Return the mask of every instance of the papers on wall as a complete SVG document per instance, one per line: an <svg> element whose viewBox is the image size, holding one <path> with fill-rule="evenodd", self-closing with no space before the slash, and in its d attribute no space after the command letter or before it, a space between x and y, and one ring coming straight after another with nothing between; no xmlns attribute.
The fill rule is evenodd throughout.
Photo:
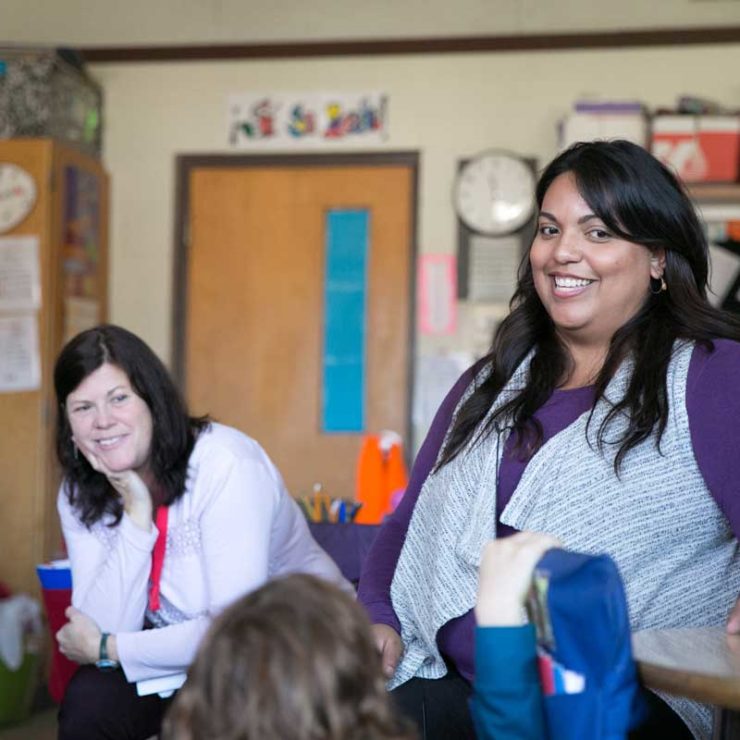
<svg viewBox="0 0 740 740"><path fill-rule="evenodd" d="M0 392L13 392L37 390L40 386L40 362L37 320L35 312L17 315L0 315Z"/></svg>
<svg viewBox="0 0 740 740"><path fill-rule="evenodd" d="M459 333L464 347L470 351L474 360L480 359L490 351L494 335L500 322L509 314L508 303L469 303L462 307L460 313L460 328Z"/></svg>
<svg viewBox="0 0 740 740"><path fill-rule="evenodd" d="M18 237L0 237L0 311L30 311L39 309L41 304L41 291L39 263L39 238L34 236L22 236Z"/></svg>
<svg viewBox="0 0 740 740"><path fill-rule="evenodd" d="M453 334L456 326L456 260L453 255L433 254L424 254L419 259L419 321L420 331L425 334Z"/></svg>
<svg viewBox="0 0 740 740"><path fill-rule="evenodd" d="M269 93L250 92L230 95L228 99L227 135L229 146L242 149L269 148L323 147L354 142L362 144L385 141L388 135L387 112L387 95L375 92L347 93L311 93L291 92Z"/></svg>
<svg viewBox="0 0 740 740"><path fill-rule="evenodd" d="M420 356L416 364L412 416L415 440L422 439L431 425L433 419L441 403L454 384L473 361L472 354L465 352L449 352L432 355Z"/></svg>
<svg viewBox="0 0 740 740"><path fill-rule="evenodd" d="M517 271L521 258L521 237L517 235L501 237L495 237L473 234L470 238L470 244L468 274L468 300L473 301L498 302L508 302L515 291Z"/></svg>
<svg viewBox="0 0 740 740"><path fill-rule="evenodd" d="M35 390L40 387L40 355L37 316L41 303L41 286L39 260L39 239L35 236L0 237L0 392L17 392Z"/></svg>

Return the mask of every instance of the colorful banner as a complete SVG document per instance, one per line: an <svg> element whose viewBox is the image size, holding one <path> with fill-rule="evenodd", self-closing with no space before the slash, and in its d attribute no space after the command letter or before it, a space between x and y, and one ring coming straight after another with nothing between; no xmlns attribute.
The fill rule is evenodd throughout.
<svg viewBox="0 0 740 740"><path fill-rule="evenodd" d="M380 93L315 93L311 94L295 93L231 94L228 99L228 142L231 147L243 149L272 147L276 148L330 146L336 143L360 142L364 144L385 141L387 137L387 95Z"/></svg>

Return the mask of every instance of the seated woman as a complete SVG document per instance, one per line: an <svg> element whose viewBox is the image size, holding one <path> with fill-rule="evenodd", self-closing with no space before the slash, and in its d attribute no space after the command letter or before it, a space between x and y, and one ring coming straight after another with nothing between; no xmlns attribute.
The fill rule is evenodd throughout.
<svg viewBox="0 0 740 740"><path fill-rule="evenodd" d="M303 515L284 487L280 475L261 447L238 430L190 416L163 364L140 338L117 326L102 326L80 333L64 347L55 365L54 378L58 402L57 453L65 476L58 497L58 508L72 569L73 593L67 624L56 634L61 652L82 666L71 680L59 713L59 740L95 738L146 738L157 733L168 702L156 694L138 697L136 683L186 671L213 617L241 596L257 588L272 576L294 572L312 573L351 591L334 563L311 538Z"/></svg>
<svg viewBox="0 0 740 740"><path fill-rule="evenodd" d="M611 554L623 577L633 629L723 625L740 594L740 515L736 482L740 476L740 395L736 390L740 359L740 321L712 306L707 297L708 245L695 208L677 178L645 149L626 141L579 143L560 153L543 171L536 190L538 227L520 268L510 314L499 324L488 355L464 374L445 399L418 454L404 498L377 535L360 578L359 598L371 615L385 667L397 699L430 740L475 737L468 704L474 672L474 606L481 553L487 541L530 529L554 535L574 552ZM677 697L667 697L660 710L666 736L676 739L691 729L698 738L711 735L711 707ZM740 631L740 605L731 617L727 628Z"/></svg>
<svg viewBox="0 0 740 740"><path fill-rule="evenodd" d="M396 716L385 688L385 681L366 615L356 601L333 586L310 575L292 575L272 581L233 604L216 619L202 643L183 689L178 694L165 720L162 740L199 740L203 738L240 738L247 740L413 740L413 730Z"/></svg>

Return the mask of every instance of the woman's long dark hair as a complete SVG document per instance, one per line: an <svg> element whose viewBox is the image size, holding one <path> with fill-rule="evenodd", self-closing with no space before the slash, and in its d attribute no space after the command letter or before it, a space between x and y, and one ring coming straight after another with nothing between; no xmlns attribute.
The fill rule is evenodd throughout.
<svg viewBox="0 0 740 740"><path fill-rule="evenodd" d="M630 422L620 440L614 463L616 473L627 452L656 431L659 445L668 417L666 373L675 339L693 340L712 350L714 338L728 338L740 341L740 319L712 307L707 300L708 246L700 221L686 192L675 176L646 150L627 141L577 143L557 156L542 173L535 193L539 209L552 182L562 174L572 173L582 198L611 231L620 238L652 249L665 249L665 291L648 294L641 310L613 335L605 362L595 382L595 406L622 361L630 354L635 364L625 396L612 407L598 431L598 446L604 449L606 428L616 415L625 412ZM491 364L492 372L461 407L441 457L439 468L454 459L471 440L480 441L502 425L513 427L519 452L529 456L542 445L542 427L533 416L572 369L571 355L557 337L555 328L536 292L528 254L520 265L516 290L511 301L511 311L496 332L491 350L482 362ZM496 398L531 349L535 349L527 385L482 424Z"/></svg>
<svg viewBox="0 0 740 740"><path fill-rule="evenodd" d="M118 326L102 325L80 333L68 342L59 355L54 370L54 383L58 403L57 410L56 449L65 479L65 489L71 503L78 511L82 522L89 526L106 514L114 515L113 524L119 523L123 510L121 500L104 475L95 471L81 453L76 455L66 411L66 399L86 377L107 362L124 371L135 393L143 399L151 412L153 424L149 466L159 488L160 504L169 505L184 493L189 458L199 432L208 425L207 417L197 418L189 416L184 402L164 365L150 348L136 335Z"/></svg>

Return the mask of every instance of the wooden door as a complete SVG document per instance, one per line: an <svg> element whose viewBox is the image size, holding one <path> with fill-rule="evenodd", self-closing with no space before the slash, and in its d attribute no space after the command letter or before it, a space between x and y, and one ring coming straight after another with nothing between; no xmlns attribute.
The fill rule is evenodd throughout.
<svg viewBox="0 0 740 740"><path fill-rule="evenodd" d="M415 164L350 162L327 164L316 158L297 162L293 159L228 165L221 162L181 167L186 193L188 246L186 263L181 265L180 326L180 370L191 409L241 429L258 440L275 461L294 495L306 494L319 482L330 495L352 497L355 490L355 466L363 434L392 428L408 441L413 291L412 282ZM369 225L366 281L364 431L326 433L323 419L326 234L328 213L345 209L366 211Z"/></svg>

